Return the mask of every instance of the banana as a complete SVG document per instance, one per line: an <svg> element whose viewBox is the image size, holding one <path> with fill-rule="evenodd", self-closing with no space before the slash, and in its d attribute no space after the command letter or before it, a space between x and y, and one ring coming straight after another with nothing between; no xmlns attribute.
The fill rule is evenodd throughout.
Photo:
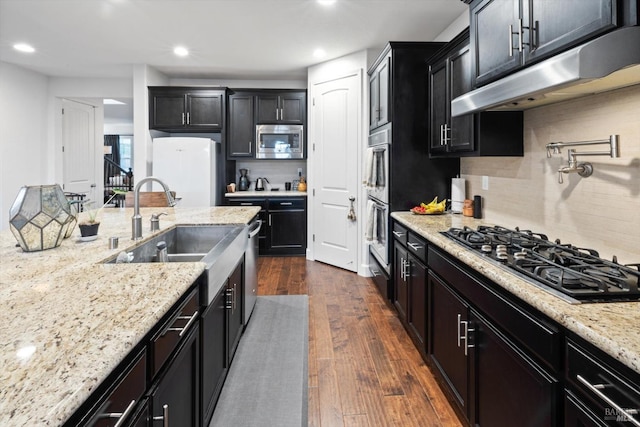
<svg viewBox="0 0 640 427"><path fill-rule="evenodd" d="M438 197L436 196L431 202L427 204L423 203L421 203L421 206L426 209L430 209L436 206Z"/></svg>
<svg viewBox="0 0 640 427"><path fill-rule="evenodd" d="M438 203L436 203L432 205L427 208L426 209L425 213L429 214L444 213L446 209L446 199Z"/></svg>

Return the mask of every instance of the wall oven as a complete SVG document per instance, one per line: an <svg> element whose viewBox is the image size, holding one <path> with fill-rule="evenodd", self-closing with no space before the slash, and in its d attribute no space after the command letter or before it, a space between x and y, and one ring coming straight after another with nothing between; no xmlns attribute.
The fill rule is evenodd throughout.
<svg viewBox="0 0 640 427"><path fill-rule="evenodd" d="M378 129L369 136L364 168L364 176L363 183L367 191L367 222L365 228L365 239L370 245L370 252L384 269L389 273L389 179L390 173L389 164L391 145L391 123Z"/></svg>
<svg viewBox="0 0 640 427"><path fill-rule="evenodd" d="M264 125L256 125L256 158L261 159L304 159L304 129L303 125Z"/></svg>

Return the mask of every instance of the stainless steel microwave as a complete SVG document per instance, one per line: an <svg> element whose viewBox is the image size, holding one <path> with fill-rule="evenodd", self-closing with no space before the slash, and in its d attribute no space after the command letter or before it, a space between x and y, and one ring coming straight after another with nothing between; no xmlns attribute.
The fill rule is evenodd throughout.
<svg viewBox="0 0 640 427"><path fill-rule="evenodd" d="M304 129L303 125L257 125L256 130L256 158L261 159L300 159L304 158Z"/></svg>

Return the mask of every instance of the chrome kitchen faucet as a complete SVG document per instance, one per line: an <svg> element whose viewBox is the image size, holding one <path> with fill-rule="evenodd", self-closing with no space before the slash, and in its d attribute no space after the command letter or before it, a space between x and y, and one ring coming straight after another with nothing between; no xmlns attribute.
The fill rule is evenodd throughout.
<svg viewBox="0 0 640 427"><path fill-rule="evenodd" d="M134 189L134 214L132 217L132 240L137 240L142 238L142 217L140 214L140 210L139 195L141 186L146 183L151 181L155 181L162 185L167 198L168 205L172 207L176 205L176 201L171 194L169 187L157 177L150 176L142 179L138 182Z"/></svg>

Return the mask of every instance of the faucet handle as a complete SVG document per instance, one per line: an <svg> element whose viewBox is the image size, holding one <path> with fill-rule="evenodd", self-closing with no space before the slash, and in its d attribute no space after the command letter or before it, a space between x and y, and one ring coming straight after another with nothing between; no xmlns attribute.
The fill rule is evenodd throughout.
<svg viewBox="0 0 640 427"><path fill-rule="evenodd" d="M154 220L159 220L159 217L162 215L169 215L165 212L163 212L156 214L152 214L151 219Z"/></svg>
<svg viewBox="0 0 640 427"><path fill-rule="evenodd" d="M167 215L167 213L166 212L162 212L157 214L152 214L150 221L150 231L158 231L160 227L159 226L159 217L162 215Z"/></svg>

